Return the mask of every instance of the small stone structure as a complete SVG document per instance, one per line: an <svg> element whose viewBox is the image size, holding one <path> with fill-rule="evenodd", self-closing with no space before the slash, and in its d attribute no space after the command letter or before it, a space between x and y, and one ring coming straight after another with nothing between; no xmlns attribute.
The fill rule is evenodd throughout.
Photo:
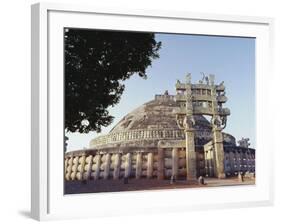
<svg viewBox="0 0 281 224"><path fill-rule="evenodd" d="M226 118L230 114L230 110L221 106L227 99L224 92L225 88L223 83L215 85L213 75L206 77L197 84L191 84L191 76L187 75L185 83L177 82L176 87L177 95L170 95L167 91L162 95L156 95L154 100L144 104L127 115L106 135L95 138L90 143L89 149L79 150L65 153L65 180L77 180L122 179L127 181L131 178L169 179L175 181L180 179L195 180L201 176L222 178L248 172L254 175L255 171L255 150L249 147L248 138L237 146L235 138L231 135L222 131L226 124ZM210 122L205 118L211 116Z"/></svg>

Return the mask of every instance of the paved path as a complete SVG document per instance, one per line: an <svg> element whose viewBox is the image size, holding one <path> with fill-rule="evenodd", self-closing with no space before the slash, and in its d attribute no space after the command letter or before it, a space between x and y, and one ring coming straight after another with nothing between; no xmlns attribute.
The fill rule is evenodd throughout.
<svg viewBox="0 0 281 224"><path fill-rule="evenodd" d="M184 180L180 180L172 184L171 185L169 180L145 179L129 179L129 183L124 185L123 180L100 180L96 181L92 180L86 182L76 181L65 181L65 194L89 193L108 192L133 191L143 190L166 189L189 188L207 187L230 186L255 184L255 180L246 180L243 182L239 182L237 178L218 179L214 178L205 178L205 185L199 185L195 182L191 183Z"/></svg>

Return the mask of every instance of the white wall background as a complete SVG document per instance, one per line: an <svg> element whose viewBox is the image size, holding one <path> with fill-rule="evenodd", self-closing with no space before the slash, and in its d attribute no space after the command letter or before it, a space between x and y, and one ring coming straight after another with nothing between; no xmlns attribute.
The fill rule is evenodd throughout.
<svg viewBox="0 0 281 224"><path fill-rule="evenodd" d="M0 223L30 223L35 222L29 218L30 200L30 79L30 5L37 1L25 0L7 0L1 2L0 11L0 92L0 144L1 156L0 164L1 168L0 177ZM281 8L276 0L233 0L229 1L221 0L204 1L200 0L176 0L170 1L158 0L105 0L101 1L95 0L80 0L79 4L88 4L100 6L145 9L178 10L183 11L202 12L228 14L260 16L275 17L275 73L280 75L281 71L278 63L281 57L280 49L281 37ZM181 213L161 214L126 217L104 218L97 220L79 220L79 223L91 223L95 222L104 223L167 223L230 223L280 223L281 200L280 196L281 182L280 167L277 162L280 162L281 155L280 151L276 146L275 159L275 206L268 207L199 211ZM280 113L281 103L280 99L276 103L272 116L276 117L276 122L272 129L275 141L279 140L281 135L277 127L281 124ZM281 95L280 88L281 79L279 75L272 83L277 95ZM59 0L55 2L79 2L74 0ZM76 223L77 220L60 222L58 223Z"/></svg>

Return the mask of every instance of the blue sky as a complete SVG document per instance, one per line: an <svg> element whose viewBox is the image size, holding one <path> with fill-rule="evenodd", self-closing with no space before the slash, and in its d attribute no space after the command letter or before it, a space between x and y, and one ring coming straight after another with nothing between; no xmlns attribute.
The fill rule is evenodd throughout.
<svg viewBox="0 0 281 224"><path fill-rule="evenodd" d="M224 81L226 88L226 95L229 101L224 105L231 110L231 114L228 118L227 128L224 131L233 135L238 140L245 136L250 138L251 147L255 147L255 70L255 38L249 38L229 37L171 34L156 34L156 40L162 42L162 47L160 51L160 58L153 61L152 66L147 69L148 78L145 80L135 75L124 82L126 87L119 104L112 108L109 108L110 113L115 117L114 121L110 126L103 128L101 133L90 132L89 134L81 134L77 133L67 134L69 138L67 151L81 149L88 146L91 139L99 135L108 133L115 124L125 115L144 103L153 99L155 94L162 94L167 89L171 95L176 93L174 87L177 79L184 80L186 72L192 73L192 82L198 82L202 77L201 72L208 74L214 74L216 77L215 82L218 83Z"/></svg>

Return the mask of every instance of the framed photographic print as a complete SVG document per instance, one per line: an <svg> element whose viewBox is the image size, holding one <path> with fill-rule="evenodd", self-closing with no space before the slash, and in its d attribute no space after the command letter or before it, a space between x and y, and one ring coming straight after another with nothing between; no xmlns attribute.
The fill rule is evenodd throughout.
<svg viewBox="0 0 281 224"><path fill-rule="evenodd" d="M270 110L273 106L270 100L271 59L273 19L267 18L175 12L115 9L98 9L84 6L62 5L42 3L32 5L32 217L41 220L60 218L91 217L152 212L184 211L191 209L269 205L273 202L272 175L272 158L273 146L269 132L271 120Z"/></svg>

